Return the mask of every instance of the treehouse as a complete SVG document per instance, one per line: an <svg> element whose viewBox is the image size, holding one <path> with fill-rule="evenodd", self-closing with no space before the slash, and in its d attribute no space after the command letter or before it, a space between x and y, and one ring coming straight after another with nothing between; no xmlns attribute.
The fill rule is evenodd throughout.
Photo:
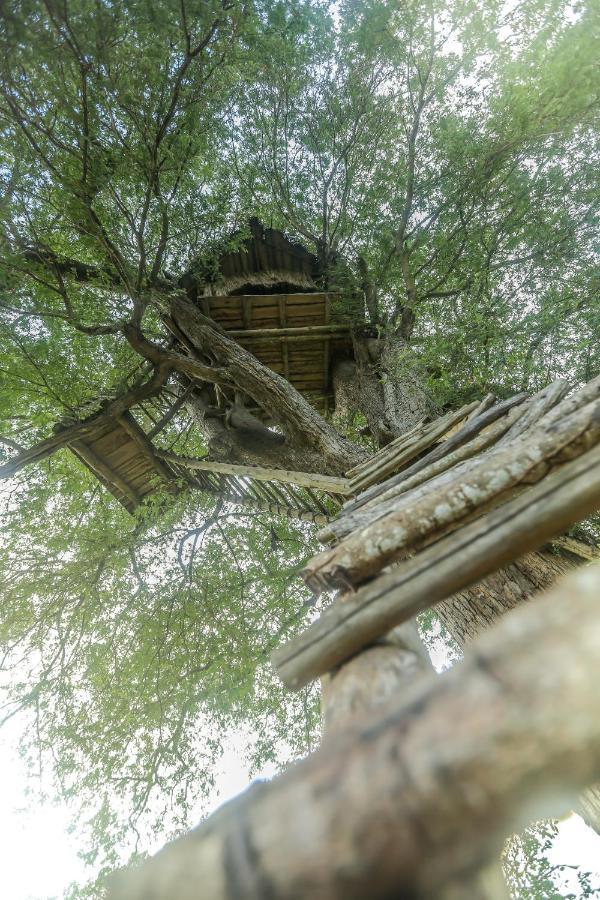
<svg viewBox="0 0 600 900"><path fill-rule="evenodd" d="M228 249L210 266L206 263L192 266L195 275L182 278L182 284L204 313L220 325L228 334L256 356L262 363L284 377L322 413L328 413L333 397L331 374L333 361L354 356L350 326L363 323L364 317L361 305L353 298L319 288L319 262L303 246L286 238L280 231L264 227L254 218L249 225L250 235L233 249Z"/></svg>
<svg viewBox="0 0 600 900"><path fill-rule="evenodd" d="M316 257L278 231L251 220L248 237L238 241L233 235L231 246L209 264L197 262L179 282L193 302L226 333L268 367L284 377L322 413L327 413L332 401L332 364L338 359L353 357L351 326L362 318L361 308L334 292L319 290L319 266ZM348 491L347 480L306 473L231 464L187 455L176 439L167 446L160 438L178 422L181 435L191 426L185 415L186 392L175 394L166 386L157 394L137 399L120 409L118 399L94 406L94 412L73 423L63 422L59 430L70 449L128 511L133 512L148 495L159 489L176 490L183 483L242 506L258 507L273 513L325 524ZM172 320L164 317L178 353L193 354L194 350ZM73 426L79 429L71 441L68 434Z"/></svg>

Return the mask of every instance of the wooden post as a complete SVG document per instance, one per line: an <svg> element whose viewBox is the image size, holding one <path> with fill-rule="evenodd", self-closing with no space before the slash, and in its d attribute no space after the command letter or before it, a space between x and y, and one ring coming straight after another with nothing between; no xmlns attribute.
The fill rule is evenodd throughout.
<svg viewBox="0 0 600 900"><path fill-rule="evenodd" d="M396 627L387 635L322 678L322 707L324 739L341 729L350 727L371 710L381 706L395 697L400 697L422 674L431 674L432 668L428 654L421 640L415 620Z"/></svg>
<svg viewBox="0 0 600 900"><path fill-rule="evenodd" d="M514 610L474 642L463 661L442 676L426 678L410 692L363 719L359 727L332 737L320 750L276 779L254 786L216 812L207 822L114 881L109 900L230 900L289 900L290 896L334 900L385 900L400 896L423 900L441 896L449 884L460 882L500 849L507 835L540 814L567 812L574 793L600 776L600 618L598 614L600 567L591 566L577 572L545 596Z"/></svg>

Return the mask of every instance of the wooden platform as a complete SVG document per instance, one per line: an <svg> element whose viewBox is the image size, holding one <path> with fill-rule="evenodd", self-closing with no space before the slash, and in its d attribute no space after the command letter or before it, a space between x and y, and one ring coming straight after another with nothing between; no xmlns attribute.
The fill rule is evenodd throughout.
<svg viewBox="0 0 600 900"><path fill-rule="evenodd" d="M83 438L68 444L72 451L129 512L133 512L145 497L161 486L175 483L175 476L168 464L156 457L153 445L128 411L101 425Z"/></svg>
<svg viewBox="0 0 600 900"><path fill-rule="evenodd" d="M204 314L214 319L242 346L250 351L264 364L287 379L297 390L306 395L317 409L324 411L332 397L331 376L331 361L336 355L353 356L350 323L341 321L334 310L339 301L339 295L328 293L298 293L289 294L214 296L199 297L198 301Z"/></svg>

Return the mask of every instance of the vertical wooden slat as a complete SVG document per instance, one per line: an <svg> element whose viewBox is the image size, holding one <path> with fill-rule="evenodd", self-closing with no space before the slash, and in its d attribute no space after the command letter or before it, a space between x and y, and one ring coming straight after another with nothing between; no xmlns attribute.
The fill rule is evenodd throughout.
<svg viewBox="0 0 600 900"><path fill-rule="evenodd" d="M250 296L244 296L241 298L242 306L242 320L244 329L248 329L251 327L252 319L252 314L253 298Z"/></svg>
<svg viewBox="0 0 600 900"><path fill-rule="evenodd" d="M323 390L325 394L328 388L329 380L330 345L330 341L328 337L324 337L323 369ZM325 324L329 325L331 316L331 300L328 292L325 296Z"/></svg>
<svg viewBox="0 0 600 900"><path fill-rule="evenodd" d="M279 307L279 319L280 327L283 328L287 327L287 295L282 295L278 297ZM284 377L289 381L290 374L289 357L289 349L287 341L283 340L281 343L282 360L284 372Z"/></svg>

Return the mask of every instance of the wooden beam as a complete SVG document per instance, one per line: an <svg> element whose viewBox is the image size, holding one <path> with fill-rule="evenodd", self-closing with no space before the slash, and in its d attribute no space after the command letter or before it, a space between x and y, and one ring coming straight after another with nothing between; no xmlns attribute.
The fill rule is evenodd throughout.
<svg viewBox="0 0 600 900"><path fill-rule="evenodd" d="M326 393L329 383L330 346L330 340L326 338L324 342L323 353L323 380L322 389ZM329 294L326 294L325 299L325 322L329 325L331 318L331 299Z"/></svg>
<svg viewBox="0 0 600 900"><path fill-rule="evenodd" d="M340 664L397 625L535 549L600 507L600 444L591 450L565 465L519 496L429 546L415 557L405 561L353 593L346 593L323 613L320 619L301 634L273 653L272 662L285 684L294 691Z"/></svg>
<svg viewBox="0 0 600 900"><path fill-rule="evenodd" d="M385 461L377 459L370 466L357 476L352 479L351 483L353 494L365 490L361 498L363 502L372 496L379 490L379 486L384 477L392 474L434 444L456 424L466 417L477 406L477 402L472 402L453 412L449 413L437 420L426 425L422 434L417 434L416 439L398 452L392 452Z"/></svg>
<svg viewBox="0 0 600 900"><path fill-rule="evenodd" d="M181 456L170 452L156 449L156 453L160 458L177 465L198 471L220 473L238 476L266 482L273 481L295 484L300 486L309 487L337 494L346 494L348 490L348 479L318 474L313 474L281 469L247 465L240 465L213 461L209 461Z"/></svg>
<svg viewBox="0 0 600 900"><path fill-rule="evenodd" d="M307 339L312 337L317 338L323 335L350 334L350 326L346 325L333 325L328 325L303 326L295 327L290 326L277 328L231 329L225 331L227 337L235 339L244 338L255 338L265 340L278 340L282 338Z"/></svg>
<svg viewBox="0 0 600 900"><path fill-rule="evenodd" d="M211 900L317 898L324 900L388 900L392 897L437 898L499 852L507 837L536 817L565 815L578 791L600 777L600 618L598 614L599 568L586 567L542 597L520 606L478 638L466 652L464 660L442 675L432 676L362 720L354 728L331 737L322 748L274 779L253 785L188 834L172 842L152 858L114 877L108 900ZM453 896L474 898L475 894L458 890Z"/></svg>
<svg viewBox="0 0 600 900"><path fill-rule="evenodd" d="M281 345L281 351L284 377L289 381L290 375L289 352L288 341L284 340L280 342ZM287 326L287 315L286 296L279 296L279 324L281 329L285 329Z"/></svg>
<svg viewBox="0 0 600 900"><path fill-rule="evenodd" d="M251 329L252 315L253 300L252 296L241 296L242 314L242 319L245 332Z"/></svg>
<svg viewBox="0 0 600 900"><path fill-rule="evenodd" d="M164 429L164 428L171 420L183 405L190 395L194 387L194 385L191 381L172 406L167 411L164 416L157 421L152 429L148 432L147 437L150 440Z"/></svg>

